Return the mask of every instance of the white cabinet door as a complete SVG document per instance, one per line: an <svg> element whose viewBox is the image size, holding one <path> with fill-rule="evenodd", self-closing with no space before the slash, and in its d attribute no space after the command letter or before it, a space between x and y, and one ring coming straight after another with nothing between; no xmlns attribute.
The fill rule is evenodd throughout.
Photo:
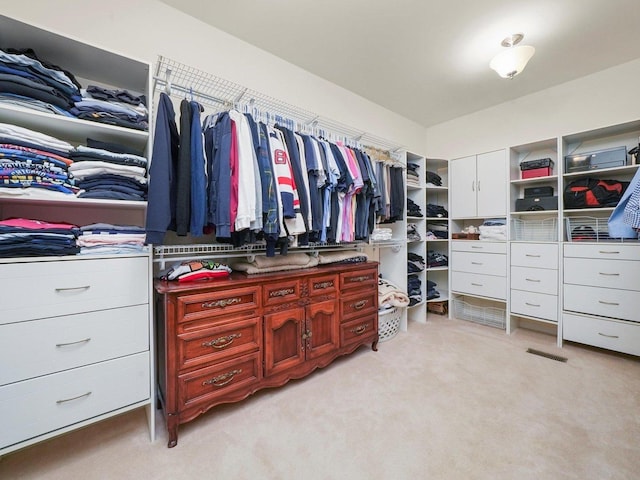
<svg viewBox="0 0 640 480"><path fill-rule="evenodd" d="M476 216L476 157L473 156L452 160L449 167L451 199L451 205L450 212L451 216L459 218Z"/></svg>
<svg viewBox="0 0 640 480"><path fill-rule="evenodd" d="M501 150L478 155L476 170L477 216L482 217L501 217L506 215L506 211L507 187L508 183L507 176L507 168L505 160L505 151Z"/></svg>

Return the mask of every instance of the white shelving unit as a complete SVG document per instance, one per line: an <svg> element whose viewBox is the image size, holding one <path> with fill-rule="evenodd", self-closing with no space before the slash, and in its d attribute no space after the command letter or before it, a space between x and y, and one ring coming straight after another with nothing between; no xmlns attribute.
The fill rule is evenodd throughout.
<svg viewBox="0 0 640 480"><path fill-rule="evenodd" d="M0 259L0 274L5 308L0 323L0 364L15 365L0 377L0 405L8 422L0 432L0 455L136 408L146 407L151 440L155 438L155 378L151 275L152 271L151 251L136 254L80 256L6 258ZM144 94L150 99L151 65L0 15L0 48L33 48L39 57L71 71L83 87L92 84ZM43 199L1 195L0 200L0 218L22 217L52 222L66 222L80 226L98 222L144 226L147 202L80 199L72 195ZM15 106L0 105L0 121L48 134L75 145L86 144L87 138L130 146L150 156L150 138L148 132L39 112ZM24 289L25 284L37 292L38 302L33 303L32 292Z"/></svg>
<svg viewBox="0 0 640 480"><path fill-rule="evenodd" d="M447 257L447 265L435 266L427 265L426 280L436 283L435 289L440 296L430 299L425 286L426 302L449 302L449 283L448 279L449 267L448 261L450 253L449 244L450 221L449 182L449 162L445 159L425 158L425 170L439 176L442 185L436 185L428 181L428 173L425 174L425 183L426 205L437 205L446 210L449 214L443 217L437 217L427 216L426 221L427 238L425 236L427 259L427 264L430 251ZM431 239L427 232L436 232L442 233L447 232L443 239L436 235L437 239ZM425 206L425 214L428 215L428 208Z"/></svg>
<svg viewBox="0 0 640 480"><path fill-rule="evenodd" d="M417 172L419 176L419 180L417 184L412 184L407 175L407 198L412 200L418 206L422 216L410 216L410 212L407 210L406 223L414 224L421 238L420 241L407 243L407 259L406 264L407 272L407 285L408 293L410 293L412 282L419 282L420 290L420 301L408 307L408 317L411 322L426 323L426 268L417 272L409 272L409 267L410 253L426 262L426 228L427 223L426 216L426 199L425 190L426 166L424 157L407 151L406 158L407 165L412 164L417 165Z"/></svg>

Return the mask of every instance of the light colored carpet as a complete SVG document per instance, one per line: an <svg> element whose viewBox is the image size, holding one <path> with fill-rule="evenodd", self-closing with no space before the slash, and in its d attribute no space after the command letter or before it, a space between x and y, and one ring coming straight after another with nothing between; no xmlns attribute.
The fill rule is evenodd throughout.
<svg viewBox="0 0 640 480"><path fill-rule="evenodd" d="M499 330L433 315L426 324L410 324L409 331L379 345L379 352L363 348L302 380L294 381L281 388L262 391L242 403L218 407L180 429L178 446L166 449L167 434L159 421L157 439L153 444L149 442L144 411L140 409L7 455L0 460L0 479L176 479L199 478L244 479L593 479L640 479L640 360L570 344L558 350L552 337L520 329L509 337ZM528 346L569 358L567 364L526 353Z"/></svg>

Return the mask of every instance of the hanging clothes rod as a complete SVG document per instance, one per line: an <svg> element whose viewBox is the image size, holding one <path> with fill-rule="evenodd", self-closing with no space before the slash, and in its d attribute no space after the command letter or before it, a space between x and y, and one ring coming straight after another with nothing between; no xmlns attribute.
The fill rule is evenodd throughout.
<svg viewBox="0 0 640 480"><path fill-rule="evenodd" d="M403 146L391 141L321 116L244 86L180 63L163 56L159 56L153 78L155 91L162 88L166 88L170 91L174 90L186 95L191 95L196 101L220 109L236 108L240 103L255 111L266 113L271 117L279 117L293 121L302 127L311 127L319 131L326 132L331 137L341 139L347 139L349 143L353 142L363 145L370 145L394 152L405 150Z"/></svg>

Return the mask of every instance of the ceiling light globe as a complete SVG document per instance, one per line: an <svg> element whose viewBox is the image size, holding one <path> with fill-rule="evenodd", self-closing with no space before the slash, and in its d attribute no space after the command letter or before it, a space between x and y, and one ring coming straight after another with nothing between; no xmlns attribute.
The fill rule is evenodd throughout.
<svg viewBox="0 0 640 480"><path fill-rule="evenodd" d="M528 62L535 53L535 48L531 46L514 46L503 51L495 56L490 63L490 67L498 73L502 78L512 78L523 71Z"/></svg>

